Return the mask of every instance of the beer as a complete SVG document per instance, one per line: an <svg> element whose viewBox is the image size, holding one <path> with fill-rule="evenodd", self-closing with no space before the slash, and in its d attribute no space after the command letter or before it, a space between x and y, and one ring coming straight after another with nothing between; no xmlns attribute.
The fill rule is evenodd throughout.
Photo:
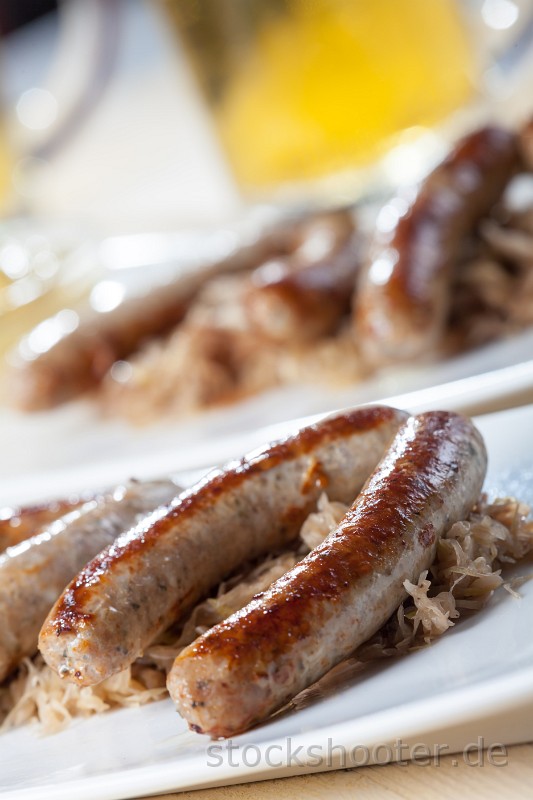
<svg viewBox="0 0 533 800"><path fill-rule="evenodd" d="M239 184L249 192L261 192L286 183L308 181L368 164L387 149L398 133L414 126L431 126L467 101L473 89L474 60L466 28L457 3L452 0L167 0L166 5L186 48L193 69L210 108L218 133Z"/></svg>

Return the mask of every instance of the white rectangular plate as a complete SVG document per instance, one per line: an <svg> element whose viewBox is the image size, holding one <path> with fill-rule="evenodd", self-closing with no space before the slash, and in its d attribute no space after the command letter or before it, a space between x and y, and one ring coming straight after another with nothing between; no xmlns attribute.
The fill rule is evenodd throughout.
<svg viewBox="0 0 533 800"><path fill-rule="evenodd" d="M42 738L35 728L25 727L0 738L0 786L3 798L40 799L111 800L167 791L261 779L363 763L367 753L377 761L395 758L398 738L403 745L440 743L448 753L460 749L469 741L483 735L483 743L524 741L533 735L533 638L529 635L533 613L533 581L521 587L522 599L517 600L504 591L497 592L486 609L460 622L435 644L400 659L377 664L302 708L285 713L255 729L232 740L232 747L189 732L169 700L134 710L123 710L77 722L64 732ZM489 465L486 487L491 496L513 494L533 505L533 406L482 417L476 421L488 445ZM531 561L514 573L532 571ZM128 476L116 473L116 482Z"/></svg>
<svg viewBox="0 0 533 800"><path fill-rule="evenodd" d="M423 395L422 404L426 407L444 402L449 409L484 409L491 400L533 389L533 328L515 337L436 364L406 365L388 370L362 383L344 388L296 385L274 389L231 405L213 409L184 419L164 419L148 426L135 428L120 419L104 419L93 402L80 401L49 411L26 415L6 408L0 408L0 440L2 447L0 466L0 502L4 501L4 493L21 485L19 478L40 480L43 473L57 472L57 481L61 480L62 472L81 464L88 466L88 473L100 472L102 481L128 464L144 464L147 455L153 458L155 475L174 469L208 466L225 458L228 447L234 446L235 436L247 437L242 446L249 447L262 440L256 435L261 428L303 416L328 412L339 408L391 398L402 407L420 407L419 397L406 396L402 402L402 395L415 392ZM449 391L443 392L443 384L449 385Z"/></svg>

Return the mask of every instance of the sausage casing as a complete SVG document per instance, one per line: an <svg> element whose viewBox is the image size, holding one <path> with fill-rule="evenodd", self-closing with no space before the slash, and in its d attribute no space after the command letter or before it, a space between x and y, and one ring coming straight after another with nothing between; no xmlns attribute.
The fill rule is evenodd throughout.
<svg viewBox="0 0 533 800"><path fill-rule="evenodd" d="M114 362L128 357L150 339L168 334L182 321L201 289L212 279L220 275L236 273L252 269L267 259L283 253L292 245L293 223L287 222L273 227L242 242L240 247L221 260L181 274L169 283L156 286L145 295L126 298L115 310L103 312L91 311L81 316L74 330L65 331L56 343L43 352L34 352L28 360L27 342L14 354L10 377L10 392L14 404L27 411L32 411L50 408L70 400L98 386Z"/></svg>
<svg viewBox="0 0 533 800"><path fill-rule="evenodd" d="M86 496L73 496L69 498L64 498L27 506L3 507L0 511L0 553L8 548L12 547L42 531L45 527L66 514L77 509L91 498Z"/></svg>
<svg viewBox="0 0 533 800"><path fill-rule="evenodd" d="M0 558L0 681L26 656L36 652L39 631L48 612L60 593L86 562L133 524L163 503L168 503L181 489L171 481L132 482L125 487L119 487L110 495L89 501L79 508L51 524L46 530L14 547L8 548Z"/></svg>
<svg viewBox="0 0 533 800"><path fill-rule="evenodd" d="M314 550L268 590L256 596L249 605L205 633L178 656L168 677L169 692L192 729L216 737L234 735L263 719L331 669L380 628L407 595L403 585L405 579L417 580L421 570L428 568L434 558L438 537L456 521L465 517L480 494L486 468L486 455L482 437L467 418L446 412L433 412L411 418L399 431L391 447L340 525Z"/></svg>
<svg viewBox="0 0 533 800"><path fill-rule="evenodd" d="M343 315L349 311L350 302L361 260L360 235L356 233L351 214L346 211L337 211L312 219L302 226L301 241L292 253L267 262L252 272L244 301L248 318L253 328L273 340L291 342L308 341L331 333L338 326Z"/></svg>
<svg viewBox="0 0 533 800"><path fill-rule="evenodd" d="M321 492L326 489L331 499L350 503L374 468L407 414L387 407L369 407L345 413L301 430L298 434L232 464L224 471L216 471L166 509L120 538L85 567L57 601L40 633L40 649L46 661L63 676L82 685L94 684L129 665L162 630L189 609L214 586L243 563L286 546L296 537L304 520L313 509Z"/></svg>
<svg viewBox="0 0 533 800"><path fill-rule="evenodd" d="M370 364L393 362L398 359L411 359L429 352L438 344L448 314L453 270L463 238L490 209L499 198L518 163L517 137L508 131L493 127L486 127L465 137L445 160L423 182L414 201L409 205L401 198L389 204L385 222L380 228L380 216L367 265L363 272L354 301L354 326L360 350Z"/></svg>

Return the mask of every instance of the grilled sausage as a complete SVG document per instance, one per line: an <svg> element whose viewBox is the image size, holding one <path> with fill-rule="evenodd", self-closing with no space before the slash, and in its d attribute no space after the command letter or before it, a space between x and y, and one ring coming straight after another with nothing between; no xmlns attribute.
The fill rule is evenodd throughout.
<svg viewBox="0 0 533 800"><path fill-rule="evenodd" d="M133 524L164 503L168 503L181 489L171 481L155 481L143 483L133 482L127 486L117 488L111 495L90 501L50 525L46 531L6 551L0 559L0 682L26 656L35 652L40 628L54 602L60 593L86 562Z"/></svg>
<svg viewBox="0 0 533 800"><path fill-rule="evenodd" d="M533 119L530 119L522 128L519 135L520 149L524 167L529 171L533 171Z"/></svg>
<svg viewBox="0 0 533 800"><path fill-rule="evenodd" d="M486 454L481 436L468 419L448 412L433 412L411 418L399 431L392 446L339 526L314 550L267 591L256 596L250 604L204 634L177 657L168 678L168 690L191 729L216 737L229 736L245 730L274 711L331 669L380 628L407 595L403 586L405 579L415 580L434 560L437 540L455 521L465 518L480 493L486 468Z"/></svg>
<svg viewBox="0 0 533 800"><path fill-rule="evenodd" d="M412 359L430 351L437 345L444 328L449 308L452 273L462 240L498 199L518 164L517 136L502 129L486 127L465 137L443 163L434 170L423 183L414 201L410 206L401 198L391 201L378 219L376 235L370 249L370 257L354 298L354 320L355 332L361 352L370 364L377 365L401 359Z"/></svg>
<svg viewBox="0 0 533 800"><path fill-rule="evenodd" d="M294 220L271 228L248 243L243 241L242 245L223 260L180 275L171 283L154 287L146 296L126 298L116 309L106 312L92 312L81 315L75 329L66 328L57 342L41 353L34 352L26 353L31 341L31 333L11 358L10 388L14 404L25 410L32 411L56 406L98 386L114 362L128 357L149 339L167 334L183 319L199 292L213 277L253 269L267 259L287 252L293 247L294 233Z"/></svg>
<svg viewBox="0 0 533 800"><path fill-rule="evenodd" d="M325 487L331 499L350 503L385 450L407 414L384 406L353 410L304 429L295 435L230 465L225 471L216 471L179 498L168 509L159 511L149 524L139 525L90 562L67 588L50 613L41 631L39 647L46 661L63 676L82 685L91 685L122 669L139 656L156 635L195 604L211 588L246 561L282 548L294 538Z"/></svg>
<svg viewBox="0 0 533 800"><path fill-rule="evenodd" d="M68 498L64 498L28 506L5 507L0 509L0 552L21 542L35 535L52 522L69 512L75 510L91 498L84 496L73 496Z"/></svg>
<svg viewBox="0 0 533 800"><path fill-rule="evenodd" d="M343 314L348 312L357 274L361 260L360 249L360 236L354 232L354 226L351 215L345 211L338 211L313 220L302 228L301 241L291 254L265 263L254 271L250 278L250 284L244 299L247 316L253 327L271 339L278 341L305 341L333 332Z"/></svg>

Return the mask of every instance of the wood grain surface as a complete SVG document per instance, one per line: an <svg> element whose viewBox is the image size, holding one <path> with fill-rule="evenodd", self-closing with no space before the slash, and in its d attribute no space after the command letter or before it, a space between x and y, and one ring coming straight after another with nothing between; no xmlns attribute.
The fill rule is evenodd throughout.
<svg viewBox="0 0 533 800"><path fill-rule="evenodd" d="M466 764L460 754L443 757L438 765L424 766L413 763L366 767L208 789L160 795L159 800L230 800L301 800L301 798L327 800L407 800L417 796L429 800L456 797L485 800L514 800L518 798L531 798L533 794L533 743L507 747L507 755L500 759L503 763L496 766L485 762L482 766Z"/></svg>

